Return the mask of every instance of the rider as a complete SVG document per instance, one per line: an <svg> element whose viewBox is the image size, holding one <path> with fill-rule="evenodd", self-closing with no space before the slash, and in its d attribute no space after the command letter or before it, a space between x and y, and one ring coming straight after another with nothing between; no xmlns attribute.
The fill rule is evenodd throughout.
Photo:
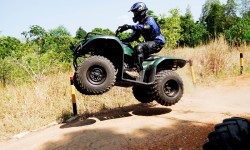
<svg viewBox="0 0 250 150"><path fill-rule="evenodd" d="M124 42L132 42L139 39L139 38L141 34L144 38L145 42L139 43L135 48L136 59L135 60L134 68L131 69L126 71L127 74L133 77L138 77L141 70L143 70L142 63L144 59L144 57L149 55L150 54L159 52L164 46L166 42L162 34L161 33L160 28L158 24L154 19L152 16L148 16L147 13L148 8L146 7L145 3L141 2L136 2L138 3L133 4L130 10L134 14L133 21L134 23L138 22L138 24L134 25L128 25L126 24L120 27L120 32L127 31L125 30L131 29L135 32L128 38L121 40Z"/></svg>

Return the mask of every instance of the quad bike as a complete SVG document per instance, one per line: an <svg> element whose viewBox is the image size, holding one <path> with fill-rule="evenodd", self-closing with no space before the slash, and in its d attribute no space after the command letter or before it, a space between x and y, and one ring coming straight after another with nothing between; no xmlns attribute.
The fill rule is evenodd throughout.
<svg viewBox="0 0 250 150"><path fill-rule="evenodd" d="M124 72L131 68L134 63L134 51L130 43L125 43L120 40L118 35L120 30L117 30L116 36L111 36L90 32L78 43L73 52L74 57L73 64L75 69L74 78L74 84L76 88L80 93L88 95L94 95L101 94L108 91L113 86L133 86L133 96L139 101L143 103L149 103L155 100L162 105L169 106L178 102L181 98L183 94L183 82L179 75L173 71L185 66L187 60L168 56L155 56L151 55L146 57L143 63L143 69L140 73L140 77L136 78L131 77Z"/></svg>

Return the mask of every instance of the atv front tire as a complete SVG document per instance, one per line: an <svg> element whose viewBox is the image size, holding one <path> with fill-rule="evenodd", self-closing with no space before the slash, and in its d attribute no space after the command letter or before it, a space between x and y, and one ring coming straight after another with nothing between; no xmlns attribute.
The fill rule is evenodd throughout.
<svg viewBox="0 0 250 150"><path fill-rule="evenodd" d="M154 83L152 87L153 96L156 101L160 104L165 106L169 106L173 105L179 101L183 95L183 82L182 80L177 73L174 72L169 70L164 70L162 71L161 71L156 74L156 78Z"/></svg>
<svg viewBox="0 0 250 150"><path fill-rule="evenodd" d="M215 125L215 130L208 135L208 137L209 141L203 145L203 149L206 150L249 150L250 148L250 120L248 120L244 118L236 117L232 117L234 118L224 119L222 123Z"/></svg>
<svg viewBox="0 0 250 150"><path fill-rule="evenodd" d="M76 89L83 94L90 95L94 95L101 94L107 91L114 85L116 78L116 73L114 65L106 58L102 56L92 56L88 58L87 58L78 66L74 76L74 83L77 88Z"/></svg>
<svg viewBox="0 0 250 150"><path fill-rule="evenodd" d="M134 97L140 102L143 103L149 103L153 101L155 99L153 99L151 90L149 86L134 85L133 88L132 87Z"/></svg>

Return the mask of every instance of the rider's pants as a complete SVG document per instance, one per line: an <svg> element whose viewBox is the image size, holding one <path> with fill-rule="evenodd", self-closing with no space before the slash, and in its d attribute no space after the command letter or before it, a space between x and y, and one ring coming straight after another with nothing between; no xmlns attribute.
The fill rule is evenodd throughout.
<svg viewBox="0 0 250 150"><path fill-rule="evenodd" d="M154 41L146 41L148 42L143 42L138 44L135 48L135 66L138 70L142 70L143 69L142 64L145 58L146 58L151 54L159 52L163 47L162 45Z"/></svg>

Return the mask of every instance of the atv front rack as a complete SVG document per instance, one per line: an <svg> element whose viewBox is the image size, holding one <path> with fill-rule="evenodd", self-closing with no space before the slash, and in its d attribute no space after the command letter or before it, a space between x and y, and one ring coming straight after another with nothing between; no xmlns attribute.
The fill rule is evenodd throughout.
<svg viewBox="0 0 250 150"><path fill-rule="evenodd" d="M80 50L81 51L83 46L89 38L95 35L103 35L102 33L94 32L91 32L87 33L85 37L81 40L80 40L73 50L73 58L74 56L73 61L74 68L78 67L77 66L77 58L81 56L80 54Z"/></svg>
<svg viewBox="0 0 250 150"><path fill-rule="evenodd" d="M88 32L84 38L84 40L87 40L90 36L97 35L104 35L102 33L94 32L89 32L89 34Z"/></svg>

